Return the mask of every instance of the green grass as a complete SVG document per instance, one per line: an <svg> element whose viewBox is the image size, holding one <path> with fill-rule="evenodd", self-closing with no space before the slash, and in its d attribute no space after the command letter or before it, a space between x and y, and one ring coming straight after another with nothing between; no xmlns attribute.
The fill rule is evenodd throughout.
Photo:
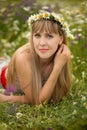
<svg viewBox="0 0 87 130"><path fill-rule="evenodd" d="M20 130L52 130L86 130L87 128L87 28L87 17L86 19L87 13L87 3L85 0L76 2L76 4L75 5L75 1L69 3L69 1L68 0L64 1L57 1L55 0L54 3L58 2L60 4L54 4L53 10L57 12L62 13L65 18L68 22L70 26L71 31L74 35L74 39L72 40L68 40L68 41L72 56L71 62L72 80L72 85L70 91L70 92L60 103L54 104L49 104L45 103L42 105L37 106L27 105L26 104L22 105L18 103L10 104L12 103L0 103L0 130L15 130L13 129ZM1 7L0 20L0 56L8 56L6 55L12 56L13 52L19 47L26 43L28 40L27 35L29 31L26 24L27 16L39 10L44 5L48 2L49 4L49 0L48 1L43 3L43 2L38 0L37 4L33 6L31 4L32 9L31 7L29 11L24 10L24 6L22 2L20 8L17 9L17 4L13 2L9 5L13 8L8 9L6 5ZM73 4L73 8L71 8L72 6ZM2 90L1 88L0 91Z"/></svg>

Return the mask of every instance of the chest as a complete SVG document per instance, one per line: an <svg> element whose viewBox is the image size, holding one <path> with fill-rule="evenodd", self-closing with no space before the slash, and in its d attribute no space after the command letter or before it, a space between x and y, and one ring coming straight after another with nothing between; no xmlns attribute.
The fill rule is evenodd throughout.
<svg viewBox="0 0 87 130"><path fill-rule="evenodd" d="M52 71L53 67L54 66L50 65L46 67L44 65L41 69L41 74L42 82L43 86L45 82L46 82L50 75Z"/></svg>

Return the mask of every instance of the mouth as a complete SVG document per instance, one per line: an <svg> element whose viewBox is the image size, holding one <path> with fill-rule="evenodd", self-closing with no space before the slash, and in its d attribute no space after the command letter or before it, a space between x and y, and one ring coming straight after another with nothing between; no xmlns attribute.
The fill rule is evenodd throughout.
<svg viewBox="0 0 87 130"><path fill-rule="evenodd" d="M42 48L44 49L39 49L39 51L43 53L48 51L50 49L46 49Z"/></svg>

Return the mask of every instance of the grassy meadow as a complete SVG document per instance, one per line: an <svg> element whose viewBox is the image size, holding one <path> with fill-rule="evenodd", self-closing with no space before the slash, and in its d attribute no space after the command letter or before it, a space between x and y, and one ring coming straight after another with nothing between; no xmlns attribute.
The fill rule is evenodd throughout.
<svg viewBox="0 0 87 130"><path fill-rule="evenodd" d="M34 13L40 11L38 10L45 9L52 10L63 15L65 19L68 23L70 27L71 32L74 36L73 40L68 39L68 44L70 48L72 56L71 62L72 82L70 93L61 102L56 104L52 104L44 103L43 105L35 106L23 104L23 105L16 103L12 104L8 102L9 103L0 103L0 130L87 130L87 1L85 0L76 0L78 1L73 0L69 1L70 0L65 0L61 1L57 0L52 0L50 3L50 0L43 0L36 0L7 0L3 1L1 0L0 3L0 56L9 56L11 57L15 50L19 47L23 45L28 42L29 38L29 29L26 23L29 16ZM1 92L2 94L3 90L0 86L0 94Z"/></svg>

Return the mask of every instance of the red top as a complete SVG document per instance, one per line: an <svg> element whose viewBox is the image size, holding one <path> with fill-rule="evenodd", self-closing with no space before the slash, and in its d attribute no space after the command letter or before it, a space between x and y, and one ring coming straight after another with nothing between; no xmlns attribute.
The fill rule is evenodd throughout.
<svg viewBox="0 0 87 130"><path fill-rule="evenodd" d="M1 78L0 76L1 80L0 78L1 82L1 83L4 89L6 89L6 73L7 67L4 67L1 73Z"/></svg>

